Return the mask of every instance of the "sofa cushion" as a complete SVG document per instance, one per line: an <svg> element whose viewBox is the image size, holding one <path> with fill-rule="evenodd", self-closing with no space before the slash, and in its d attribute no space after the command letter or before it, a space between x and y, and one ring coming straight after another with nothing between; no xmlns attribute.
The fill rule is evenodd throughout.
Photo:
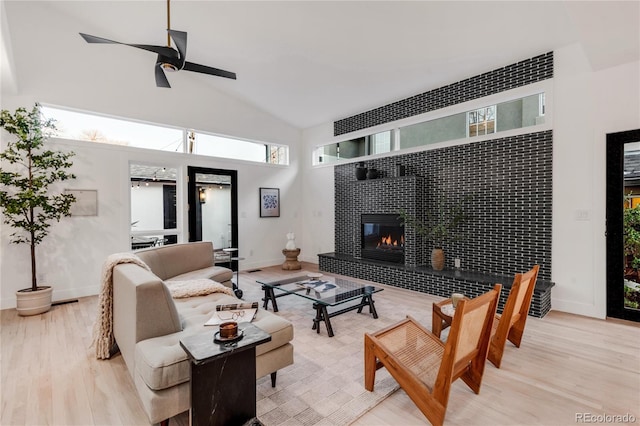
<svg viewBox="0 0 640 426"><path fill-rule="evenodd" d="M275 314L260 308L257 313L255 318L252 323L270 334L271 334L272 340L256 347L256 354L257 356L270 351L286 344L293 339L293 326L291 322Z"/></svg>
<svg viewBox="0 0 640 426"><path fill-rule="evenodd" d="M180 339L188 334L180 332L145 340L137 343L135 350L135 367L139 375L149 388L155 390L159 390L168 388L190 380L190 366L186 354L179 343Z"/></svg>
<svg viewBox="0 0 640 426"><path fill-rule="evenodd" d="M206 278L221 283L231 280L233 273L230 269L222 267L215 266L212 266L196 270L195 270L178 275L166 280L167 282L176 281L185 281Z"/></svg>
<svg viewBox="0 0 640 426"><path fill-rule="evenodd" d="M190 376L190 367L186 354L179 344L180 339L190 334L201 332L206 332L207 328L203 324L209 319L217 304L238 302L237 298L220 293L214 293L208 295L174 300L184 331L143 341L136 344L135 355L135 367L142 380L152 389L157 390L164 389L189 380ZM210 327L212 334L218 328Z"/></svg>
<svg viewBox="0 0 640 426"><path fill-rule="evenodd" d="M175 300L175 304L181 318L183 328L181 332L142 341L136 344L135 355L135 367L139 375L149 388L156 390L164 389L188 381L190 376L190 368L186 353L180 346L179 341L187 335L209 331L213 334L218 328L214 327L207 327L203 325L213 314L216 305L241 302L237 298L221 293L216 293L208 295ZM293 339L293 326L289 321L263 309L259 309L252 323L270 334L273 339L269 342L256 347L256 356L285 345Z"/></svg>
<svg viewBox="0 0 640 426"><path fill-rule="evenodd" d="M175 303L182 320L183 330L188 331L193 327L202 331L203 325L213 314L216 305L237 303L242 302L235 297L220 293L216 293L202 297L194 297L183 299L175 299ZM287 343L293 339L293 326L289 321L275 314L260 308L257 312L256 316L252 323L272 335L272 340L264 344L258 346L256 352L257 356Z"/></svg>

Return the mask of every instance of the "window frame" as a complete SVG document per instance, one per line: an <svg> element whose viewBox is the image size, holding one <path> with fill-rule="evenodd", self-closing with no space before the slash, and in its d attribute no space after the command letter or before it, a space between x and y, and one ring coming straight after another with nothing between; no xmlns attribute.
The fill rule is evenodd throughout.
<svg viewBox="0 0 640 426"><path fill-rule="evenodd" d="M497 133L497 104L493 104L473 110L467 112L467 123L466 134L467 138L489 135ZM476 126L476 133L473 135L471 135L471 128L472 124ZM493 132L487 132L489 123L493 123ZM473 114L477 117L475 122L471 123L470 118ZM493 110L493 119L491 120L488 119L489 115L489 111ZM484 133L479 133L479 127L481 123L484 128ZM482 110L484 120L479 119Z"/></svg>
<svg viewBox="0 0 640 426"><path fill-rule="evenodd" d="M345 134L329 137L328 141L314 144L309 151L309 159L311 167L325 167L337 164L363 161L376 158L434 149L445 146L461 145L487 139L495 138L499 135L504 137L545 130L553 129L553 100L554 80L552 78L520 87L432 111ZM442 118L453 116L486 107L496 105L494 133L476 136L472 138L464 137L420 145L401 148L401 139L400 132L402 128ZM540 94L544 94L545 106L545 119L542 123L500 131L497 130L497 105ZM391 131L394 136L392 142L392 148L390 152L382 154L363 155L359 157L318 162L320 148L364 137L385 131Z"/></svg>
<svg viewBox="0 0 640 426"><path fill-rule="evenodd" d="M290 149L289 145L254 140L204 131L144 121L131 118L98 113L89 111L71 108L50 104L42 104L45 110L61 111L63 113L79 114L84 116L100 118L118 121L132 125L151 126L174 131L179 131L181 134L181 141L178 146L182 149L165 149L158 147L152 147L136 144L136 139L127 140L128 144L118 145L115 140L102 142L108 145L119 146L130 148L146 149L167 152L175 152L241 161L248 161L253 163L286 166L290 165ZM197 141L190 138L191 133L207 135L232 141L235 140L266 147L263 161L248 160L244 158L232 157L217 155L198 154L193 152L196 145ZM99 141L94 141L77 137L73 137L73 135L66 135L62 136L55 136L61 139L73 140L81 142L88 142L99 143ZM284 151L284 153L280 152L277 157L284 162L275 163L271 161L272 157L269 152L275 147L277 151ZM99 131L101 129L90 129Z"/></svg>

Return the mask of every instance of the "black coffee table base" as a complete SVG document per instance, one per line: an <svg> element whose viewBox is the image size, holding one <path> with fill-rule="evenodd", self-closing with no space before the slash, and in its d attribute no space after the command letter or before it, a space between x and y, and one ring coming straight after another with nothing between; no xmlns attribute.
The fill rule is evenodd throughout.
<svg viewBox="0 0 640 426"><path fill-rule="evenodd" d="M359 304L352 306L330 313L327 310L327 306L319 303L314 303L313 307L316 311L316 316L313 321L312 330L316 330L319 335L320 331L320 323L324 322L327 330L328 336L333 338L334 334L331 323L329 318L357 309L357 313L361 313L363 308L367 306L369 307L369 313L372 314L374 319L379 318L375 308L372 295L364 295Z"/></svg>
<svg viewBox="0 0 640 426"><path fill-rule="evenodd" d="M278 312L278 308L276 300L279 296L280 297L291 295L290 293L283 293L276 295L273 288L263 285L261 289L265 292L263 300L263 307L266 311L270 300L272 302L273 312Z"/></svg>
<svg viewBox="0 0 640 426"><path fill-rule="evenodd" d="M308 280L308 276L291 276L271 281L257 280L264 292L263 307L266 311L270 301L274 312L278 312L277 298L291 295L295 295L312 302L315 313L313 320L312 330L320 334L320 324L324 323L329 337L334 337L334 332L330 319L338 315L355 310L360 314L367 305L374 320L378 318L373 298L373 294L384 289L370 285L365 285L337 277L321 281ZM331 313L328 308L337 309ZM338 309L342 306L346 308Z"/></svg>
<svg viewBox="0 0 640 426"><path fill-rule="evenodd" d="M331 325L330 318L334 317L341 314L355 310L359 313L361 313L363 308L369 306L369 313L372 314L374 319L379 318L374 303L372 294L363 296L360 303L334 312L329 313L327 310L327 305L319 303L314 303L313 306L316 312L316 316L313 320L312 330L316 330L320 334L320 323L324 321L329 337L333 337L334 333ZM276 295L272 287L264 286L261 288L264 290L265 294L263 299L264 303L263 305L264 309L268 309L269 300L272 302L273 310L274 312L278 312L276 298L286 296L293 295L290 293L284 293Z"/></svg>

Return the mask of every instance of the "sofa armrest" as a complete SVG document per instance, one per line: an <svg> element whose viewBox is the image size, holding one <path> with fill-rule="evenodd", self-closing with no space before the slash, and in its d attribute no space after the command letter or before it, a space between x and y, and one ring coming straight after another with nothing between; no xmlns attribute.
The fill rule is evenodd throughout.
<svg viewBox="0 0 640 426"><path fill-rule="evenodd" d="M135 344L140 341L177 332L182 330L181 321L174 302L168 289L161 279L149 271L134 264L123 264L115 266L113 274L113 313L114 335L117 343L130 370L133 371L133 365Z"/></svg>

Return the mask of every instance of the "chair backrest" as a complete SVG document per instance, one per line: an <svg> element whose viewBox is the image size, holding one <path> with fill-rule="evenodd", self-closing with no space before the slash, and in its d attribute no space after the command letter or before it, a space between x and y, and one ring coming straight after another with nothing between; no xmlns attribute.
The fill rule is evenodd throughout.
<svg viewBox="0 0 640 426"><path fill-rule="evenodd" d="M470 300L463 300L458 303L444 351L443 357L434 389L434 396L447 399L451 382L462 376L470 370L475 378L481 378L487 354L493 321L496 313L497 303L501 289L501 284L496 284L493 290ZM471 388L476 392L480 390L477 382L477 389Z"/></svg>
<svg viewBox="0 0 640 426"><path fill-rule="evenodd" d="M500 323L498 327L506 327L509 329L517 322L522 319L526 320L530 306L533 292L534 291L539 269L539 265L535 265L531 270L523 274L516 274L515 278L504 308L503 313L500 319Z"/></svg>
<svg viewBox="0 0 640 426"><path fill-rule="evenodd" d="M523 274L521 273L516 274L501 316L499 316L498 324L492 337L488 359L498 368L501 363L502 355L507 338L519 348L537 279L539 269L539 265L535 265L531 270Z"/></svg>

